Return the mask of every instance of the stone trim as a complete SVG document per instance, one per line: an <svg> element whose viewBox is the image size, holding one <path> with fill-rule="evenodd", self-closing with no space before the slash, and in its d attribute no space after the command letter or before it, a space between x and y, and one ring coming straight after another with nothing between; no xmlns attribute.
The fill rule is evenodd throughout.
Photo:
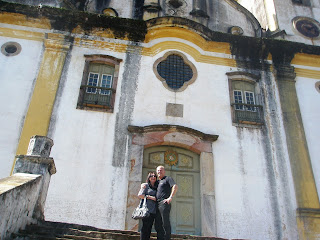
<svg viewBox="0 0 320 240"><path fill-rule="evenodd" d="M34 156L21 155L17 155L16 158L17 159L21 161L25 161L38 164L44 164L48 165L48 170L51 175L55 174L56 173L56 169L54 161L54 159L50 157Z"/></svg>
<svg viewBox="0 0 320 240"><path fill-rule="evenodd" d="M235 72L227 72L226 74L230 80L235 80L246 81L254 84L259 81L260 77L260 76L250 73L237 71Z"/></svg>
<svg viewBox="0 0 320 240"><path fill-rule="evenodd" d="M297 221L299 232L300 238L298 239L319 239L320 233L320 227L319 229L320 223L320 208L298 208L296 212L297 214Z"/></svg>
<svg viewBox="0 0 320 240"><path fill-rule="evenodd" d="M127 202L125 225L126 230L138 231L138 222L132 219L131 216L132 212L138 203L137 194L140 188L142 176L142 171L144 151L148 147L165 145L181 147L199 154L200 156L200 172L201 182L200 186L201 208L201 234L204 236L216 236L217 232L216 225L216 218L214 175L214 159L212 151L212 143L218 139L218 135L206 134L200 131L187 127L176 125L158 125L144 126L144 127L128 125L128 130L132 135L132 142L130 148L131 150L129 158L130 162L129 167Z"/></svg>
<svg viewBox="0 0 320 240"><path fill-rule="evenodd" d="M310 208L298 208L297 210L297 214L302 217L305 216L309 216L311 215L315 217L320 218L320 209Z"/></svg>
<svg viewBox="0 0 320 240"><path fill-rule="evenodd" d="M187 134L196 136L205 141L209 141L213 142L217 140L219 136L220 135L217 135L207 134L197 130L190 128L184 126L176 125L158 124L160 125L152 125L141 127L143 126L137 126L129 125L127 130L131 133L142 133L157 132L164 131L175 132L187 133Z"/></svg>

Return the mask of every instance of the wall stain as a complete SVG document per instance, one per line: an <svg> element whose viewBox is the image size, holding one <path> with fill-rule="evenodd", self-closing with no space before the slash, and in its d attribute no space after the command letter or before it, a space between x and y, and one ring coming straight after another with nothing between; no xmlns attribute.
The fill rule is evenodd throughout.
<svg viewBox="0 0 320 240"><path fill-rule="evenodd" d="M119 108L114 110L117 112L116 119L115 128L113 157L112 162L112 166L117 167L121 167L125 166L128 161L126 155L128 154L130 157L130 148L127 150L127 140L128 132L127 128L129 124L130 126L133 111L134 109L135 95L137 87L137 81L139 74L140 69L141 53L141 47L137 45L135 46L128 46L125 62L123 66L124 67L124 71L122 76L121 89L117 94L120 94Z"/></svg>
<svg viewBox="0 0 320 240"><path fill-rule="evenodd" d="M276 90L272 81L271 72L267 70L263 72L262 80L260 83L262 98L264 102L265 112L268 111L265 115L265 127L262 128L263 136L263 145L262 143L266 161L266 170L269 181L269 192L271 206L273 213L274 225L277 239L283 239L285 236L290 235L291 239L297 239L297 235L293 230L296 226L294 213L290 210L295 208L291 204L292 200L291 199L292 194L290 191L290 185L288 181L291 177L286 173L291 170L287 165L288 161L286 159L286 152L283 148L286 144L283 143L283 137L280 131L282 129L281 120L278 116L279 112L276 94ZM285 222L291 225L290 230L282 226L286 226ZM288 219L284 219L284 216L288 216ZM286 232L282 230L287 229Z"/></svg>

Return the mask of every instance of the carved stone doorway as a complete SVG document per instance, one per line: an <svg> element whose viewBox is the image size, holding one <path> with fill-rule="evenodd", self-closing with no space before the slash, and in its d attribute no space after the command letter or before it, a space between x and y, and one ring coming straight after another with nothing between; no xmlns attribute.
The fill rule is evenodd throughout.
<svg viewBox="0 0 320 240"><path fill-rule="evenodd" d="M155 171L156 167L160 165L164 166L166 171L166 175L172 177L178 185L179 189L176 195L173 199L170 217L172 233L180 234L201 235L201 220L200 188L200 168L199 155L193 152L184 149L171 146L161 146L157 147L152 147L144 150L144 156L142 178L142 182L146 179L148 172Z"/></svg>
<svg viewBox="0 0 320 240"><path fill-rule="evenodd" d="M217 135L206 134L202 132L186 127L175 125L154 125L142 127L134 126L129 126L128 129L131 134L132 140L130 148L130 154L129 158L131 166L129 170L128 185L127 201L126 218L125 222L126 230L131 230L138 231L139 222L132 219L131 215L138 202L137 194L140 188L141 182L145 182L144 175L148 168L144 168L144 154L148 154L149 148L156 147L160 149L162 147L166 148L170 147L175 150L182 149L190 154L194 154L199 156L199 175L192 178L199 178L198 184L200 197L199 205L200 211L200 225L198 232L203 236L216 236L215 200L214 181L214 162L212 150L212 143L218 139ZM166 170L167 175L172 175L179 185L180 171L172 171L175 167L171 167ZM176 232L183 231L187 232L187 229L179 228L175 222ZM172 208L178 209L181 206L173 206ZM180 189L179 191L183 193L185 191ZM155 170L154 165L151 170ZM182 176L181 180L184 181ZM175 161L173 158L171 161Z"/></svg>

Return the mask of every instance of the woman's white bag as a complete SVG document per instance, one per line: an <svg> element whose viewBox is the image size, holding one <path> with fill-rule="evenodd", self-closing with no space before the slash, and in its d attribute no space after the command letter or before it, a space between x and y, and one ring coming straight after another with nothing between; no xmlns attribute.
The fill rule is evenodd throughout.
<svg viewBox="0 0 320 240"><path fill-rule="evenodd" d="M144 199L141 199L140 203L137 208L133 211L132 216L133 219L137 220L146 218L150 216L150 214L147 207L146 202L147 200L145 196Z"/></svg>

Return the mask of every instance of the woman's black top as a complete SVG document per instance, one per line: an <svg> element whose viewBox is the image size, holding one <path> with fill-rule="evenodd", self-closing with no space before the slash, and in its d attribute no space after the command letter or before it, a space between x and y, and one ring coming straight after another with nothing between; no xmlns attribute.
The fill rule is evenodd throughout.
<svg viewBox="0 0 320 240"><path fill-rule="evenodd" d="M141 188L138 194L139 195L148 195L156 197L156 192L157 192L156 188L152 188L148 185L146 185L146 188ZM150 213L155 214L156 212L156 206L157 202L150 199L147 199L147 206Z"/></svg>

